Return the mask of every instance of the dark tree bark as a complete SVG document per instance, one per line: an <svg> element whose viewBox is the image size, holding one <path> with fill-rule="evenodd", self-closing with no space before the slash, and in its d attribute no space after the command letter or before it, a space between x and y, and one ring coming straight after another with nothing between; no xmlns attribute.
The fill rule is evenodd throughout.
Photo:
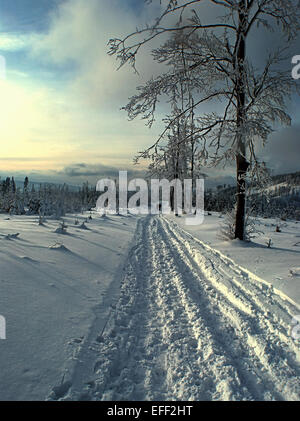
<svg viewBox="0 0 300 421"><path fill-rule="evenodd" d="M246 10L247 5L246 0L240 0L239 9L239 27L237 35L236 56L236 68L238 76L236 89L237 93L237 145L236 166L237 188L236 214L235 217L235 237L241 240L245 240L245 224L246 202L246 183L245 178L249 164L246 158L246 146L243 137L243 128L245 117L245 103L246 99L245 90L245 62L246 54L245 31L247 19Z"/></svg>

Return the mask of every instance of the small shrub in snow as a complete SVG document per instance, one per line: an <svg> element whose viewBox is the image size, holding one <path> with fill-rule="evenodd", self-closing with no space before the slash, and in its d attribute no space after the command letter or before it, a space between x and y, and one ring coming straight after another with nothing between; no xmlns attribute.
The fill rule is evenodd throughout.
<svg viewBox="0 0 300 421"><path fill-rule="evenodd" d="M78 227L82 229L88 230L88 229L84 222Z"/></svg>
<svg viewBox="0 0 300 421"><path fill-rule="evenodd" d="M21 234L20 233L16 233L14 234L7 234L4 238L9 240L12 239L19 238L17 237Z"/></svg>
<svg viewBox="0 0 300 421"><path fill-rule="evenodd" d="M61 234L65 234L67 231L67 226L63 220L59 225L59 227L54 231L57 233Z"/></svg>
<svg viewBox="0 0 300 421"><path fill-rule="evenodd" d="M68 250L64 245L62 241L57 240L54 244L49 246L49 249L62 250L62 251L64 250Z"/></svg>
<svg viewBox="0 0 300 421"><path fill-rule="evenodd" d="M300 268L291 268L289 271L289 276L292 277L299 277L300 275Z"/></svg>
<svg viewBox="0 0 300 421"><path fill-rule="evenodd" d="M39 225L43 225L45 221L45 219L43 215L39 214L39 219L38 223Z"/></svg>
<svg viewBox="0 0 300 421"><path fill-rule="evenodd" d="M235 217L234 210L233 210L224 215L224 220L220 226L220 230L218 236L221 240L233 240L235 237Z"/></svg>
<svg viewBox="0 0 300 421"><path fill-rule="evenodd" d="M271 247L273 244L272 239L268 239L266 242L267 247L270 248L271 248Z"/></svg>
<svg viewBox="0 0 300 421"><path fill-rule="evenodd" d="M236 212L235 208L225 214L224 219L220 227L218 238L224 240L235 240L235 216ZM255 218L254 217L246 216L245 221L245 236L244 241L250 241L258 235L264 233L258 229Z"/></svg>

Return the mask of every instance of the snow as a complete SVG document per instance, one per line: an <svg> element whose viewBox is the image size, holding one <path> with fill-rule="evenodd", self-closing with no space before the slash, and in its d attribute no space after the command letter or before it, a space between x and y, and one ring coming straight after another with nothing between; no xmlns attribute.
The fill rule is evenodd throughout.
<svg viewBox="0 0 300 421"><path fill-rule="evenodd" d="M49 393L52 386L60 385L76 363L78 349L86 338L95 319L100 326L105 321L110 304L118 292L121 271L119 269L124 263L135 229L137 217L109 217L104 220L93 214L93 219L85 222L88 215L77 216L80 222L85 224L88 230L75 226L75 216L69 216L63 219L68 227L66 233L62 234L55 233L59 225L58 221L49 219L40 227L37 216L12 216L0 215L0 314L5 317L7 325L7 339L0 341L0 400L43 400Z"/></svg>
<svg viewBox="0 0 300 421"><path fill-rule="evenodd" d="M292 317L299 312L299 307L283 299L267 285L260 283L250 274L232 262L224 260L219 253L202 244L173 222L163 217L149 217L138 222L135 244L130 254L123 279L120 299L114 308L105 328L98 337L90 342L89 353L81 353L82 361L70 382L71 387L62 399L84 400L300 400L300 386L299 347L290 334ZM87 362L94 362L90 370L86 370Z"/></svg>
<svg viewBox="0 0 300 421"><path fill-rule="evenodd" d="M299 297L299 246L295 245L300 232L300 225L292 220L281 224L282 233L274 233L278 221L262 219L258 222L266 231L253 244L231 243L216 239L220 219L217 213L207 217L201 226L185 226L184 217L164 216L143 217L110 215L103 218L94 214L91 221L85 215L70 215L63 219L67 228L58 234L59 222L48 218L41 227L35 216L0 216L0 312L7 320L7 339L0 341L0 400L200 400L300 400L300 341L292 337L293 318L300 314ZM274 245L267 249L264 236L272 236ZM80 223L75 225L76 216Z"/></svg>
<svg viewBox="0 0 300 421"><path fill-rule="evenodd" d="M300 277L298 277L300 266L299 267L300 249L300 221L296 221L292 220L284 221L268 218L256 218L256 229L261 232L249 243L242 242L238 240L230 241L225 241L218 238L219 228L223 221L219 213L211 212L211 216L206 214L203 225L193 226L186 225L184 216L180 217L171 217L182 228L206 244L221 252L223 255L233 260L242 267L247 269L260 278L270 283L277 289L285 294L300 305ZM273 240L271 248L266 247L269 239ZM280 226L281 232L277 233L275 230L277 225Z"/></svg>

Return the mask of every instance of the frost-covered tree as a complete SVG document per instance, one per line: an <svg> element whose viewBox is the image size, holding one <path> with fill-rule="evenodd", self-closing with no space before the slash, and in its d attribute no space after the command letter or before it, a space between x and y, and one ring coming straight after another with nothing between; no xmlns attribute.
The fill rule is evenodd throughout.
<svg viewBox="0 0 300 421"><path fill-rule="evenodd" d="M196 127L194 119L195 119L193 107L194 100L188 78L189 65L188 60L184 54L185 43L178 40L178 45L182 53L178 55L177 60L173 64L175 73L177 68L184 69L185 80L182 79L176 87L175 85L170 101L170 114L164 119L167 129L164 133L163 139L157 146L151 156L151 161L148 172L150 176L156 176L170 180L179 179L181 180L189 178L193 180L193 186L196 178L200 177L200 167L196 164L197 142L197 134L195 134ZM174 211L174 190L171 190L171 207Z"/></svg>
<svg viewBox="0 0 300 421"><path fill-rule="evenodd" d="M194 110L194 99L192 89L190 82L189 69L190 65L188 57L185 54L185 44L184 37L177 38L178 49L178 53L172 63L174 74L178 71L183 72L183 77L174 88L171 95L170 104L171 113L164 120L167 128L162 137L165 140L155 149L155 153L151 155L152 161L150 167L154 170L159 168L159 162L164 168L165 176L170 179L179 178L191 178L193 181L198 175L196 163L197 143L198 137L195 132L196 128Z"/></svg>
<svg viewBox="0 0 300 421"><path fill-rule="evenodd" d="M290 118L285 107L287 97L291 94L294 83L289 71L284 71L282 66L283 50L275 49L272 53L266 54L264 66L255 67L255 57L251 57L247 49L252 34L260 26L266 31L271 31L278 27L287 43L296 37L299 27L299 6L297 0L168 0L160 1L150 0L146 3L159 3L162 10L161 14L154 23L139 29L122 39L116 38L109 41L110 49L108 54L115 55L122 65L129 63L135 68L137 55L142 47L162 36L161 46L152 50L153 59L164 65L165 72L156 77L151 78L145 85L138 88L138 93L131 98L125 109L131 119L141 115L150 127L153 123L158 101L164 96L171 98L181 84L193 90L194 103L179 111L172 121L178 121L184 115L189 114L193 110L196 128L192 135L197 137L197 160L203 165L219 165L235 161L237 186L235 214L234 237L245 240L246 180L248 173L262 172L256 150L257 143L265 144L275 124L290 124ZM138 158L156 158L157 149L173 125L169 122L160 137L145 151L139 154ZM203 10L211 16L217 16L209 21L202 21ZM188 65L188 72L182 61L182 56ZM182 143L182 139L178 137L177 142ZM205 105L208 111L202 110Z"/></svg>

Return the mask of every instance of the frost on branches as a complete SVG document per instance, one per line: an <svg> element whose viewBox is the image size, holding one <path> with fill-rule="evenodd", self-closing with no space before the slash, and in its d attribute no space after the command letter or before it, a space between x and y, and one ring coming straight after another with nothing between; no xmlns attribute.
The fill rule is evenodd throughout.
<svg viewBox="0 0 300 421"><path fill-rule="evenodd" d="M193 176L203 167L236 164L236 202L234 218L234 238L245 239L246 200L247 188L246 178L254 174L256 178L261 172L261 164L257 158L256 149L258 144L265 145L276 124L290 125L291 120L286 111L286 104L296 84L290 75L290 67L284 68L287 44L296 37L299 27L299 12L298 1L290 0L198 0L187 1L171 0L161 2L153 0L146 2L160 7L162 13L154 22L128 35L123 39L117 38L109 40L109 54L116 56L122 66L129 62L136 71L136 56L145 45L161 37L161 46L152 50L153 60L161 64L163 73L137 88L137 92L125 107L130 119L141 117L151 127L154 121L158 102L164 97L170 105L171 113L165 120L165 129L154 143L135 159L151 159L150 171L168 176L183 177L187 172ZM255 57L249 54L247 48L250 37L260 26L265 31L281 30L282 34L282 45L271 52L266 52L265 65L255 68ZM203 12L209 12L210 21L202 20Z"/></svg>

